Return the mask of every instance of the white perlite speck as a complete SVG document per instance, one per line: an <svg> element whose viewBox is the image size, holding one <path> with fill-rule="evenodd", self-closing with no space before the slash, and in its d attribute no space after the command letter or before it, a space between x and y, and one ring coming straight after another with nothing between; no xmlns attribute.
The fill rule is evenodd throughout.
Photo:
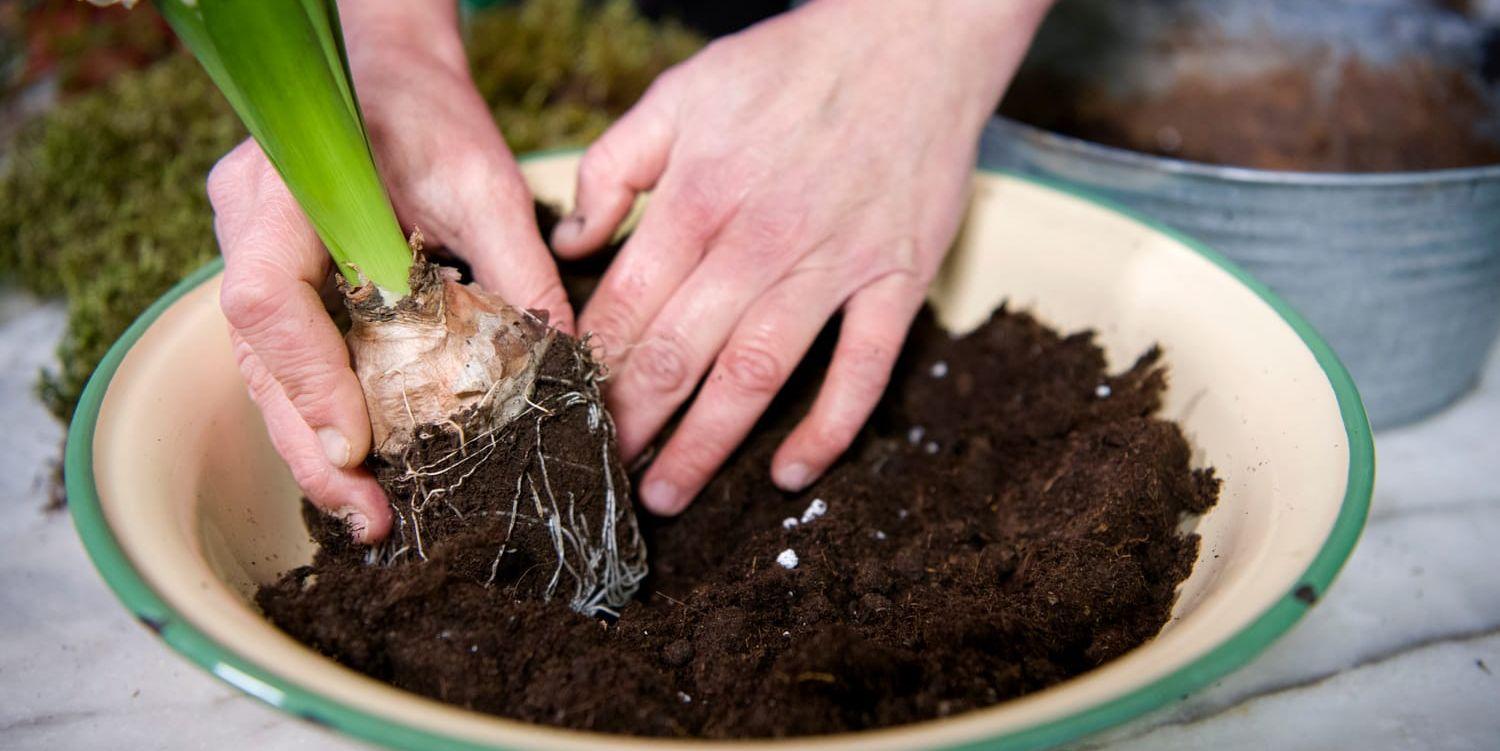
<svg viewBox="0 0 1500 751"><path fill-rule="evenodd" d="M874 539L878 541L884 541L887 537L886 533L880 530L875 530L873 534Z"/></svg>
<svg viewBox="0 0 1500 751"><path fill-rule="evenodd" d="M916 445L921 442L925 434L925 429L921 426L913 426L908 430L907 437L909 444Z"/></svg>
<svg viewBox="0 0 1500 751"><path fill-rule="evenodd" d="M944 361L937 361L930 367L930 374L933 378L940 379L944 378L949 372L948 364Z"/></svg>
<svg viewBox="0 0 1500 751"><path fill-rule="evenodd" d="M685 704L691 703L692 697L688 694L682 691L678 691L678 697L681 702Z"/></svg>
<svg viewBox="0 0 1500 751"><path fill-rule="evenodd" d="M1106 384L1101 384L1095 388L1095 396L1102 399L1108 397L1112 394L1112 390L1110 386Z"/></svg>
<svg viewBox="0 0 1500 751"><path fill-rule="evenodd" d="M924 446L924 451L930 455L934 455L938 453L940 449L939 445L934 441L928 441Z"/></svg>
<svg viewBox="0 0 1500 751"><path fill-rule="evenodd" d="M802 524L807 524L824 515L827 511L828 507L826 502L820 498L815 498L811 502L802 515L800 520Z"/></svg>
<svg viewBox="0 0 1500 751"><path fill-rule="evenodd" d="M790 570L796 568L800 560L794 550L787 548L777 555L776 562L784 568Z"/></svg>
<svg viewBox="0 0 1500 751"><path fill-rule="evenodd" d="M790 530L798 526L798 519L794 517L787 517L782 522L782 527L787 530Z"/></svg>

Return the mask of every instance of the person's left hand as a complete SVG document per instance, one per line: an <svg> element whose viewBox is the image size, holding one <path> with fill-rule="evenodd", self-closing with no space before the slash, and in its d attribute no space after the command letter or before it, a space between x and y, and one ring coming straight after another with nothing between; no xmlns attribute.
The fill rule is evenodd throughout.
<svg viewBox="0 0 1500 751"><path fill-rule="evenodd" d="M812 410L780 447L771 465L774 482L791 492L806 487L847 448L877 402L925 292L955 234L964 207L980 131L1013 73L1049 0L901 0L876 4L854 0L820 0L719 41L660 78L634 108L587 151L580 168L575 211L552 234L556 253L575 258L604 245L641 191L654 190L648 209L581 316L579 329L597 333L614 374L608 396L625 457L640 453L706 375L701 392L641 482L641 500L654 513L682 511L750 430L828 320L842 308L844 315L832 364Z"/></svg>

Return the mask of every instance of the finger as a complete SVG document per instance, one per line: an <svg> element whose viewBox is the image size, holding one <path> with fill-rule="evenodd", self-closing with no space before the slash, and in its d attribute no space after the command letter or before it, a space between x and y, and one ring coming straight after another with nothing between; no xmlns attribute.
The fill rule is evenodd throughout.
<svg viewBox="0 0 1500 751"><path fill-rule="evenodd" d="M206 188L213 211L214 228L221 245L233 244L247 225L253 220L252 208L255 202L262 166L268 162L259 147L252 139L246 139L215 163L207 179Z"/></svg>
<svg viewBox="0 0 1500 751"><path fill-rule="evenodd" d="M570 333L575 329L574 315L552 254L542 240L536 221L533 198L515 162L504 153L479 174L452 176L460 187L454 198L463 219L454 224L449 250L469 263L477 283L521 309L547 310L551 325Z"/></svg>
<svg viewBox="0 0 1500 751"><path fill-rule="evenodd" d="M545 247L536 224L533 196L486 106L467 75L408 66L379 66L372 74L381 75L383 96L366 102L366 118L371 130L371 142L397 212L406 227L420 229L432 245L441 245L468 263L479 285L517 307L548 311L550 323L566 331L573 331L573 315L550 251Z"/></svg>
<svg viewBox="0 0 1500 751"><path fill-rule="evenodd" d="M713 241L710 250L639 337L612 378L609 395L622 455L628 460L641 452L682 403L689 397L747 311L787 270L778 266L798 257L789 251L800 218L776 222L787 231L769 229L763 213L741 215ZM806 308L808 300L790 301L795 309Z"/></svg>
<svg viewBox="0 0 1500 751"><path fill-rule="evenodd" d="M358 541L369 543L383 538L388 534L392 521L391 512L385 495L372 476L364 468L346 469L333 466L324 457L321 443L245 340L237 335L231 334L235 351L250 394L260 409L274 447L287 463L296 481L312 502L326 512L344 518Z"/></svg>
<svg viewBox="0 0 1500 751"><path fill-rule="evenodd" d="M654 514L671 515L684 509L747 435L784 384L841 301L835 282L822 275L799 273L782 280L758 299L736 328L688 412L646 474L641 485L641 500Z"/></svg>
<svg viewBox="0 0 1500 751"><path fill-rule="evenodd" d="M896 272L884 276L855 293L846 305L839 337L827 376L808 416L796 427L779 448L772 460L772 478L783 490L798 491L808 486L828 468L849 446L883 394L913 318L923 302L925 285L912 273Z"/></svg>
<svg viewBox="0 0 1500 751"><path fill-rule="evenodd" d="M648 94L587 149L580 163L573 211L554 228L551 239L555 253L564 258L578 258L603 246L627 215L638 194L651 189L665 169L674 133L670 120L656 103L661 97Z"/></svg>
<svg viewBox="0 0 1500 751"><path fill-rule="evenodd" d="M593 333L606 363L618 368L647 326L697 266L710 239L727 217L726 203L702 183L673 185L669 182L663 185L647 210L640 225L610 265L580 317L580 330Z"/></svg>
<svg viewBox="0 0 1500 751"><path fill-rule="evenodd" d="M280 179L261 156L258 164L241 175L250 198L226 198L235 186L217 185L214 192L228 205L243 201L244 216L226 219L220 240L226 268L220 295L220 305L232 329L251 348L307 426L317 437L329 464L346 468L358 466L370 449L370 429L362 389L350 366L348 350L317 292L331 265L316 235Z"/></svg>

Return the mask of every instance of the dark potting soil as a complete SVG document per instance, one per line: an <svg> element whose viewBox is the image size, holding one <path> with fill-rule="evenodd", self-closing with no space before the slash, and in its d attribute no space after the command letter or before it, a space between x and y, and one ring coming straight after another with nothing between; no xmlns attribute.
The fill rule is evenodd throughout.
<svg viewBox="0 0 1500 751"><path fill-rule="evenodd" d="M630 502L629 480L615 447L613 424L604 408L596 377L601 371L588 346L555 330L537 369L535 385L525 400L525 411L498 429L482 424L457 429L445 424L416 430L412 444L397 461L373 456L368 462L392 502L396 522L388 541L372 550L370 558L388 566L423 561L439 564L457 579L480 583L511 599L561 599L583 612L598 614L627 601L646 572L646 552ZM532 331L545 331L538 321Z"/></svg>
<svg viewBox="0 0 1500 751"><path fill-rule="evenodd" d="M783 494L768 481L770 455L811 402L832 346L827 334L740 451L683 515L673 519L640 518L653 569L638 598L616 620L585 618L558 600L517 599L512 589L485 586L474 542L455 535L429 549L430 562L368 567L364 550L347 543L342 525L308 510L308 528L322 547L314 563L262 589L256 601L279 627L323 654L382 681L446 702L537 723L629 734L733 737L842 732L950 715L1033 692L1089 670L1152 638L1168 618L1176 585L1189 573L1199 542L1176 531L1183 517L1212 507L1219 488L1211 470L1191 468L1189 448L1176 425L1153 416L1167 379L1155 352L1113 377L1089 333L1061 336L1024 314L1003 310L967 337L951 338L925 312L918 320L883 403L845 457L805 493ZM569 289L586 292L589 281L574 277ZM511 487L498 487L497 502L509 502Z"/></svg>
<svg viewBox="0 0 1500 751"><path fill-rule="evenodd" d="M1031 125L1107 145L1192 161L1275 170L1350 172L1394 172L1456 168L1500 163L1500 143L1479 128L1498 117L1472 77L1459 70L1413 59L1379 67L1352 56L1333 72L1332 80L1322 80L1320 65L1290 65L1230 82L1187 75L1163 92L1122 96L1036 71L1019 77L1000 107L1001 114Z"/></svg>

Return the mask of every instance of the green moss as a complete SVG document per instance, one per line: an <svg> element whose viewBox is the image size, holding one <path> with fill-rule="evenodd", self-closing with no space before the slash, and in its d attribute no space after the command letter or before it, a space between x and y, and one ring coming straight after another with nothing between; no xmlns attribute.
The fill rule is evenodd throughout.
<svg viewBox="0 0 1500 751"><path fill-rule="evenodd" d="M43 374L42 393L50 408L62 418L70 414L81 388L105 351L137 314L178 279L214 255L211 212L203 188L204 176L216 159L244 136L226 105L189 58L174 58L142 72L122 75L101 90L71 100L26 126L19 135L0 188L0 273L39 293L67 295L70 319L59 350L60 368Z"/></svg>
<svg viewBox="0 0 1500 751"><path fill-rule="evenodd" d="M587 143L602 133L609 123L638 99L659 73L694 53L703 41L679 26L654 24L640 17L628 0L612 0L596 5L577 0L536 0L521 5L477 14L468 27L468 44L475 83L494 113L512 149L518 152Z"/></svg>
<svg viewBox="0 0 1500 751"><path fill-rule="evenodd" d="M44 294L63 294L68 300L68 326L58 351L60 367L42 374L41 394L60 418L70 416L82 387L107 348L152 300L215 254L211 212L202 185L213 163L243 137L243 129L195 63L180 54L141 72L123 74L102 89L68 100L21 130L0 176L0 278ZM654 25L640 18L625 0L590 5L577 0L538 0L479 13L468 26L476 82L515 151L588 143L640 96L659 72L695 51L702 42L680 28Z"/></svg>

